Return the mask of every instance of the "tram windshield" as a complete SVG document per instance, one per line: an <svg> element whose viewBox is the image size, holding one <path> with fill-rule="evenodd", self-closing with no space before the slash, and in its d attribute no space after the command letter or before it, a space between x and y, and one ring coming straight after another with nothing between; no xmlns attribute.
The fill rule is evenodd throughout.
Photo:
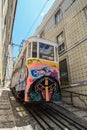
<svg viewBox="0 0 87 130"><path fill-rule="evenodd" d="M49 60L54 61L54 46L49 45L44 43L39 43L39 58Z"/></svg>
<svg viewBox="0 0 87 130"><path fill-rule="evenodd" d="M38 42L30 42L27 48L27 58L38 58L47 60L54 61L54 53L56 58L55 60L58 61L58 60L57 57L58 59L57 54L57 48L55 48L55 53L54 50L54 46L50 45L45 43L39 42L39 45Z"/></svg>

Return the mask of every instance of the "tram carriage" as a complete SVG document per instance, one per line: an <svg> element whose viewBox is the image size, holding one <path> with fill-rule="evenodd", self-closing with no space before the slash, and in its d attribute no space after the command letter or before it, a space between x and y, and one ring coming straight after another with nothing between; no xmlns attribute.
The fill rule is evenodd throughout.
<svg viewBox="0 0 87 130"><path fill-rule="evenodd" d="M15 96L25 102L33 102L50 101L56 101L60 100L61 96L60 89L60 84L59 71L58 52L58 48L57 43L40 38L36 37L31 37L26 41L25 45L21 51L16 62L14 66L11 82L11 86L10 87Z"/></svg>

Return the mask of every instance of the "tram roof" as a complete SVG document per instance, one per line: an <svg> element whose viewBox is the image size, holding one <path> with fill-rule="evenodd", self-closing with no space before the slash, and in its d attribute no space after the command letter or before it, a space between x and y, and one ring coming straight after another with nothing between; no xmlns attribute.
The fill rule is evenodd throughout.
<svg viewBox="0 0 87 130"><path fill-rule="evenodd" d="M57 46L59 45L55 42L47 39L34 36L33 36L27 39L28 44L30 42L32 42L34 41L44 43L55 46Z"/></svg>

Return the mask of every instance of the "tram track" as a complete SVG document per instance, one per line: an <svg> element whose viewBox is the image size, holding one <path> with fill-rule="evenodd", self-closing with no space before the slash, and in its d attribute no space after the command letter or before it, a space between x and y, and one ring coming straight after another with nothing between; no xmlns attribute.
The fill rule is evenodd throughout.
<svg viewBox="0 0 87 130"><path fill-rule="evenodd" d="M49 126L49 122L48 124L45 119L41 116L39 116L41 115L36 112L37 111L33 112L33 111L28 109L28 110L36 120L39 124L43 130L47 130L45 129L50 130L54 130L54 129L50 124Z"/></svg>
<svg viewBox="0 0 87 130"><path fill-rule="evenodd" d="M57 117L51 113L47 111L45 110L47 109L43 109L46 111L44 112L41 110L43 114L44 113L47 117L51 118L49 119L52 120L57 126L61 128L61 130L67 129L72 130L71 128L72 126L69 127L68 125L70 124L67 124L66 120L65 122L59 117ZM74 127L73 128L74 130Z"/></svg>
<svg viewBox="0 0 87 130"><path fill-rule="evenodd" d="M81 119L81 118L76 116L76 115L65 108L55 103L50 103L49 105L55 107L57 111L58 111L63 115L65 115L63 116L69 119L73 122L79 126L81 126L79 127L87 130L87 122L86 121ZM53 105L54 105L55 106L53 106ZM70 115L72 116L69 116ZM82 130L82 129L81 128L81 130Z"/></svg>
<svg viewBox="0 0 87 130"><path fill-rule="evenodd" d="M66 121L70 124L74 126L76 129L81 130L87 130L87 125L85 124L87 124L85 120L80 120L82 119L78 117L74 115L74 114L67 110L63 107L61 107L61 106L54 103L48 103L50 104L47 103L45 104L44 105L45 110L47 108L54 112L58 117L60 117ZM73 129L72 128L72 130L73 130Z"/></svg>
<svg viewBox="0 0 87 130"><path fill-rule="evenodd" d="M15 125L19 127L23 127L29 124L30 125L32 126L33 130L38 130L36 129L43 130L87 130L87 126L84 124L79 124L83 122L81 120L77 122L77 117L72 116L73 113L70 113L71 112L54 103L46 103L32 104L34 103L30 104L31 103L27 104L23 104L23 102L16 102L16 100L13 101L12 98L12 94L11 94L10 98L11 102L10 100L12 107L13 115L15 116L14 120ZM22 113L22 116L19 116L19 113ZM24 115L23 114L23 113L28 113ZM17 112L18 107L19 109ZM69 115L71 114L71 116Z"/></svg>
<svg viewBox="0 0 87 130"><path fill-rule="evenodd" d="M85 130L87 129L80 126L75 122L73 122L69 119L63 116L59 113L57 112L59 111L56 111L52 108L47 106L49 105L45 104L44 105L40 105L38 108L36 105L36 109L34 105L34 108L32 107L33 114L38 116L43 122L47 122L46 124L50 123L49 124L48 126L51 127L51 121L53 124L53 128L49 128L55 130L55 129L66 130L64 129L71 130ZM29 112L30 109L31 108L27 108ZM45 118L45 121L44 120Z"/></svg>

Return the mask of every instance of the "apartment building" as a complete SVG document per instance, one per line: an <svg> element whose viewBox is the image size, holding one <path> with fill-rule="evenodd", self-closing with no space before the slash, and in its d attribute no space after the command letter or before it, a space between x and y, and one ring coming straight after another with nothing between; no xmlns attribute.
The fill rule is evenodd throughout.
<svg viewBox="0 0 87 130"><path fill-rule="evenodd" d="M43 19L41 24L40 25L37 29L35 33L36 36L41 37L46 39L51 40L58 43L58 49L60 68L60 76L61 86L62 100L70 104L84 108L87 108L87 0L55 0L54 4L53 5Z"/></svg>
<svg viewBox="0 0 87 130"><path fill-rule="evenodd" d="M5 83L6 79L6 73L8 73L7 71L10 71L8 70L12 71L12 69L9 69L7 70L8 66L7 68L8 65L6 64L8 63L10 64L8 60L9 60L9 57L12 64L12 53L9 52L11 52L11 48L9 51L9 47L10 49L12 45L12 34L13 26L15 15L17 4L17 0L0 0L0 84L4 85L3 84Z"/></svg>

